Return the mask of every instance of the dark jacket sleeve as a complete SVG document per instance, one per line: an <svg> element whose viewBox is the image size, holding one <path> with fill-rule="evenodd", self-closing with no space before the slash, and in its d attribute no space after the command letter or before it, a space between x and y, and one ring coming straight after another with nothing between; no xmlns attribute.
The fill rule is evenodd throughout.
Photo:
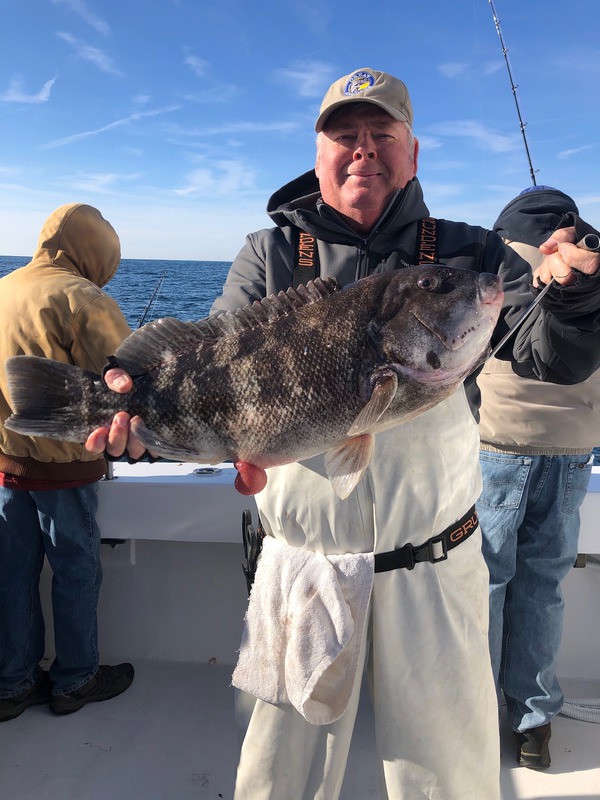
<svg viewBox="0 0 600 800"><path fill-rule="evenodd" d="M291 228L281 228L265 229L249 234L243 247L232 263L222 293L214 302L211 308L210 314L234 311L264 297L286 289L292 285L294 252L291 242Z"/></svg>
<svg viewBox="0 0 600 800"><path fill-rule="evenodd" d="M216 314L228 311L233 311L265 296L265 278L266 266L264 260L256 250L253 234L247 236L245 244L234 260L228 272L222 293L214 302L209 314Z"/></svg>
<svg viewBox="0 0 600 800"><path fill-rule="evenodd" d="M514 371L519 375L564 384L577 383L587 378L600 367L600 277L581 275L577 284L571 287L552 287L546 295L499 354L499 358L512 360ZM528 264L494 234L490 234L485 248L490 248L489 258L491 264L498 255L498 245L504 252L500 257L498 272L503 278L505 300L501 318L492 338L492 346L499 342L508 329L514 325L536 295L531 287L531 272ZM484 270L487 256L484 254Z"/></svg>

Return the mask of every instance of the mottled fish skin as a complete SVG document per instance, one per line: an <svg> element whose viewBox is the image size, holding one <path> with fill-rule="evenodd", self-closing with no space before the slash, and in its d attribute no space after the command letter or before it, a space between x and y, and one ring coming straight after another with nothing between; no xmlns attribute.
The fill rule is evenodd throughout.
<svg viewBox="0 0 600 800"><path fill-rule="evenodd" d="M119 363L134 376L134 390L125 396L109 392L94 374L61 364L57 389L42 373L57 362L20 356L6 362L14 412L6 427L21 433L82 441L97 425L109 423L117 409L140 415L144 423L135 430L148 448L162 457L211 463L240 459L264 468L303 459L344 444L354 423L367 421L369 434L400 423L444 400L483 359L503 300L498 277L434 265L372 275L340 290L330 278L268 299L234 313L190 324L171 319L155 321L129 336L116 353ZM44 413L44 394L54 406ZM40 386L40 394L32 398L32 386Z"/></svg>

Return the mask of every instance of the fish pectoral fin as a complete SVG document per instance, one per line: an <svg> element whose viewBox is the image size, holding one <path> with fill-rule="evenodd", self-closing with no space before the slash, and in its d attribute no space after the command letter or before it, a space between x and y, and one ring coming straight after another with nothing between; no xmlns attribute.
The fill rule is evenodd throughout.
<svg viewBox="0 0 600 800"><path fill-rule="evenodd" d="M374 446L374 434L363 434L353 438L342 445L328 451L325 455L325 468L330 481L337 496L344 500L348 497L360 480L371 459Z"/></svg>
<svg viewBox="0 0 600 800"><path fill-rule="evenodd" d="M348 432L349 437L358 436L371 429L389 407L396 394L398 386L398 378L396 373L390 370L383 373L377 377L370 399L358 415Z"/></svg>

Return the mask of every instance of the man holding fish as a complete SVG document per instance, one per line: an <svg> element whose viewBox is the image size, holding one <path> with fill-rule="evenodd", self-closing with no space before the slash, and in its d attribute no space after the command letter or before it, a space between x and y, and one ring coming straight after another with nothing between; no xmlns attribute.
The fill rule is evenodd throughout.
<svg viewBox="0 0 600 800"><path fill-rule="evenodd" d="M387 73L365 68L337 80L326 93L317 122L316 168L281 188L267 207L276 227L251 234L234 262L213 313L233 311L318 275L347 286L363 277L406 270L406 283L419 263L444 265L417 274L409 293L424 290L405 315L424 322L402 352L403 325L380 316L364 338L372 354L394 346L390 364L365 391L365 415L359 415L336 453L269 468L246 459L237 460L239 489L256 497L266 538L251 597L234 685L256 695L241 754L234 797L336 800L341 790L365 666L369 674L382 779L381 796L406 800L496 800L499 796L499 750L496 697L488 647L488 580L474 506L481 490L478 429L462 384L423 413L391 428L381 423L408 374L406 365L420 353L427 364L412 367L415 382L431 383L447 368L434 338L449 352L473 337L471 324L453 339L426 320L427 297L448 296L440 317L447 321L458 278L476 272L469 308L461 295L455 310L489 316L492 344L498 343L532 299L522 262L494 233L464 224L430 219L416 175L420 147L412 134L413 109L404 83ZM591 230L577 218L571 226L557 231L540 249L547 256L535 273L534 285L556 283L501 352L519 374L559 382L579 382L600 366L600 284L590 278L600 268L600 256L578 249L573 243ZM90 451L139 457L146 448L130 430L128 413L118 412L111 427L98 428L87 440ZM328 477L344 470L361 472L346 499L341 499ZM275 384L285 359L286 347L274 345L267 367ZM106 375L113 390L126 392L132 379L121 370ZM285 390L291 398L310 389L286 376ZM247 428L260 416L255 408L247 416ZM394 290L404 298L405 284Z"/></svg>

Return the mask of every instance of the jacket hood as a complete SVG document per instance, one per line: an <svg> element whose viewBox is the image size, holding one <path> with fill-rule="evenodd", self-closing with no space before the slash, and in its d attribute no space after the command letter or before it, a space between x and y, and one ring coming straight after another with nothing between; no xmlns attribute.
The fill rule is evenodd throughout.
<svg viewBox="0 0 600 800"><path fill-rule="evenodd" d="M558 228L560 222L564 215L570 212L579 213L577 206L572 198L559 190L549 187L533 187L518 195L505 206L493 226L493 230L506 240L522 242L537 247L548 238L551 233Z"/></svg>
<svg viewBox="0 0 600 800"><path fill-rule="evenodd" d="M288 183L272 195L267 205L267 212L276 226L295 225L325 241L353 243L364 238L348 227L335 210L322 201L319 184L315 171L311 170ZM429 212L423 200L422 190L418 180L415 176L404 188L397 191L372 231L379 237L380 244L390 250L392 243L385 238L394 237L398 226L404 228L410 223L429 215Z"/></svg>
<svg viewBox="0 0 600 800"><path fill-rule="evenodd" d="M315 210L317 201L320 197L320 189L318 180L314 168L286 184L272 195L267 204L267 212L274 223L279 226L289 224L285 211L290 212L300 208Z"/></svg>
<svg viewBox="0 0 600 800"><path fill-rule="evenodd" d="M83 204L67 204L56 209L46 220L40 233L37 248L30 263L41 266L52 265L64 268L79 274L99 287L104 286L116 273L120 260L120 242L118 236L112 226L96 208Z"/></svg>

